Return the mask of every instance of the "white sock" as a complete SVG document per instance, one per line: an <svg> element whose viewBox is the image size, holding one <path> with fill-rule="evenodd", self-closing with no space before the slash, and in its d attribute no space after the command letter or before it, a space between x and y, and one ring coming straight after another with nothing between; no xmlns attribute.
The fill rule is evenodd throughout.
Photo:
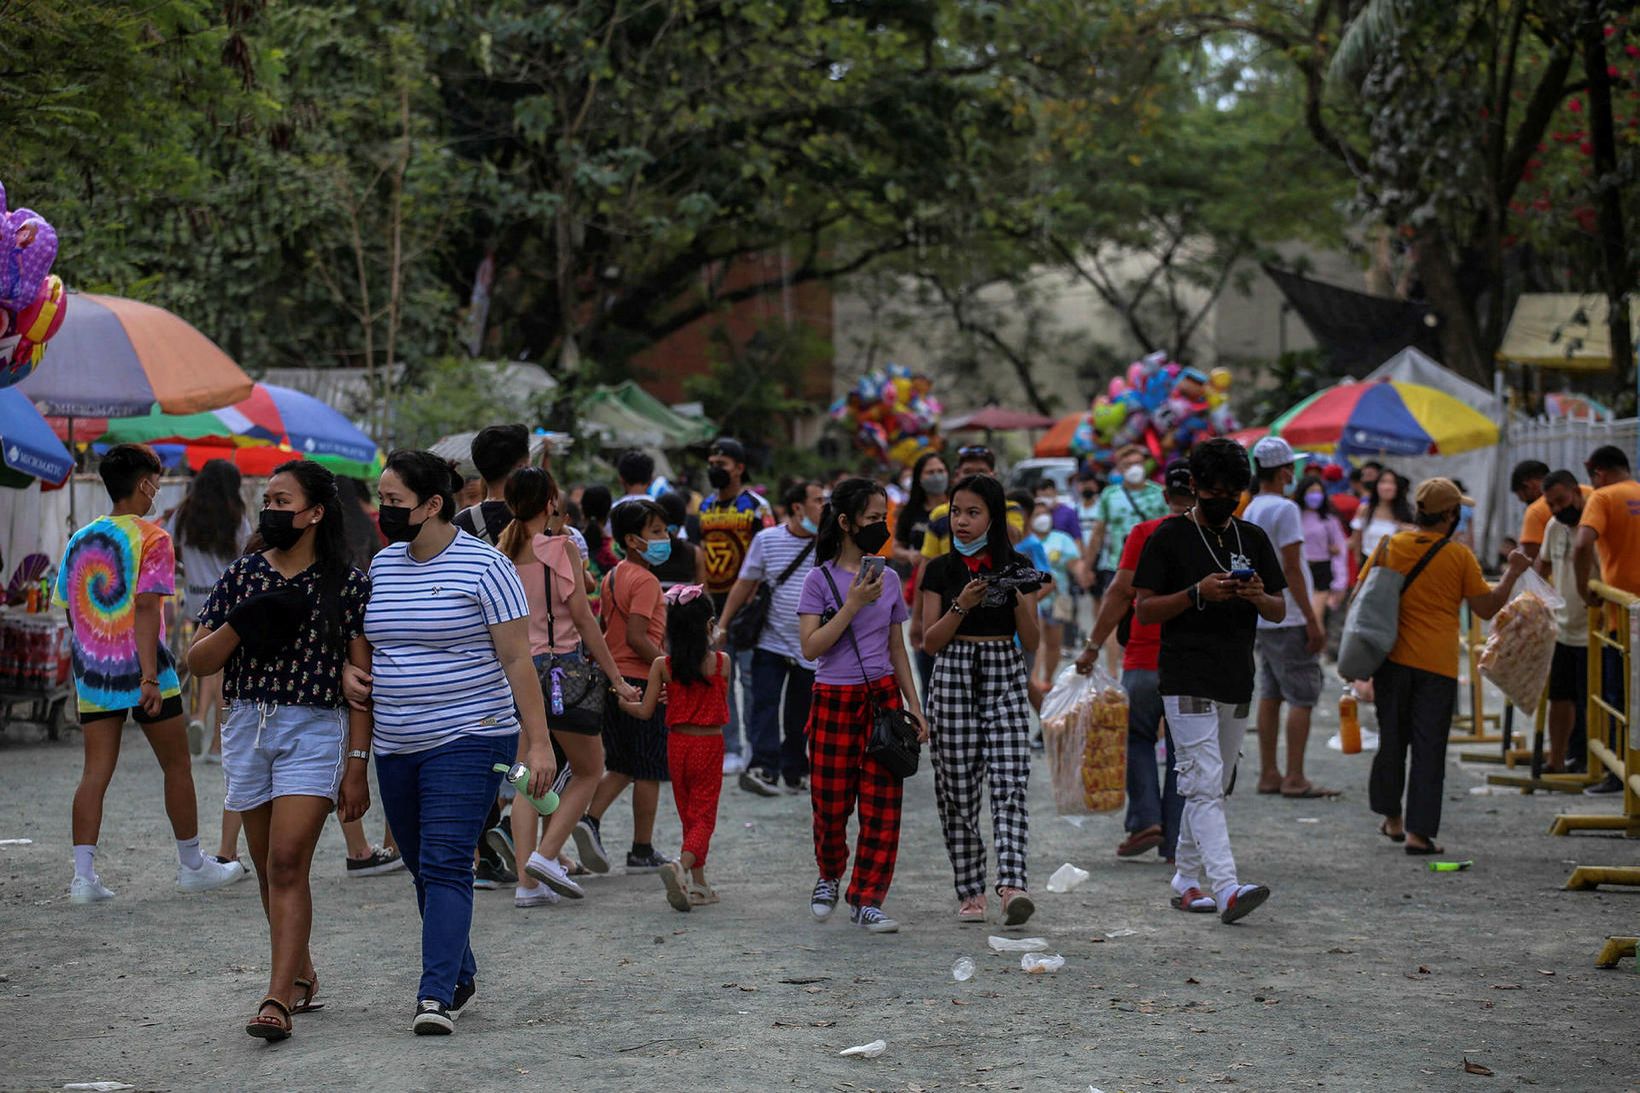
<svg viewBox="0 0 1640 1093"><path fill-rule="evenodd" d="M193 871L202 867L203 861L199 838L196 836L187 840L177 840L176 844L180 862L183 867Z"/></svg>
<svg viewBox="0 0 1640 1093"><path fill-rule="evenodd" d="M1192 888L1200 889L1201 885L1197 878L1187 878L1177 873L1171 881L1171 885L1176 894L1182 895L1186 891Z"/></svg>
<svg viewBox="0 0 1640 1093"><path fill-rule="evenodd" d="M1227 907L1230 897L1238 892L1242 886L1239 882L1232 882L1215 891L1215 902L1221 912Z"/></svg>
<svg viewBox="0 0 1640 1093"><path fill-rule="evenodd" d="M93 860L96 849L95 844L74 844L73 849L73 854L76 877L91 880L96 879Z"/></svg>

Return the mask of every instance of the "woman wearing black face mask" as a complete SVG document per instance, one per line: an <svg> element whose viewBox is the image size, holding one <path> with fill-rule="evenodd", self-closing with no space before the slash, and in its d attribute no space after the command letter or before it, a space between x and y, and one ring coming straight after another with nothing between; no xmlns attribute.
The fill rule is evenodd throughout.
<svg viewBox="0 0 1640 1093"><path fill-rule="evenodd" d="M345 822L357 819L370 805L365 766L346 757L368 752L371 717L346 709L341 684L343 663L369 666L369 651L362 634L369 587L365 575L350 565L334 476L314 463L293 460L279 466L269 480L250 551L227 568L199 615L200 631L188 654L190 671L203 675L222 670L230 710L222 732L227 809L241 814L270 928L272 955L269 989L245 1031L261 1039L282 1040L291 1034L291 1014L316 1009L317 978L308 945L312 911L308 879L312 855L328 814L334 809Z"/></svg>

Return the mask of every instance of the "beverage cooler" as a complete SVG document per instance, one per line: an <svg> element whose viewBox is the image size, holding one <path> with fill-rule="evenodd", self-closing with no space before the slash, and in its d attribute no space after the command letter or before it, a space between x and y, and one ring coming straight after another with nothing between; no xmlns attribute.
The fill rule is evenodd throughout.
<svg viewBox="0 0 1640 1093"><path fill-rule="evenodd" d="M54 610L29 612L24 605L0 609L0 729L16 724L42 725L53 740L62 728L75 724L77 707L73 700L71 633L64 613Z"/></svg>

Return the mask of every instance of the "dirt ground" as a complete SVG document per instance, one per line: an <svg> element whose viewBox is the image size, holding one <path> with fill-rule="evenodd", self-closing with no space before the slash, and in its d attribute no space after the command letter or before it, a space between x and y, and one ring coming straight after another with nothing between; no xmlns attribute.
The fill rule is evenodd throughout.
<svg viewBox="0 0 1640 1093"><path fill-rule="evenodd" d="M1348 791L1340 801L1290 801L1252 794L1253 742L1228 813L1242 877L1272 885L1273 900L1236 927L1168 909L1167 869L1154 858L1119 863L1120 816L1093 816L1076 825L1054 815L1042 764L1033 772L1030 867L1041 910L1028 931L1066 959L1057 975L1024 975L1017 957L988 951L989 927L959 927L927 769L910 782L898 873L886 908L903 922L898 936L865 936L841 919L817 926L805 907L814 873L806 799L755 799L726 782L711 866L723 903L684 916L668 909L656 877L595 877L583 902L518 911L508 890L477 893L478 1003L450 1038L417 1038L407 1031L419 969L419 929L407 875L345 880L339 829L328 827L316 866L314 949L327 1009L298 1018L294 1039L268 1047L240 1031L266 983L266 934L253 882L198 897L178 893L157 768L133 730L108 805L99 869L119 898L103 906L69 905L68 803L79 770L78 737L50 745L23 731L0 740L0 839L33 839L0 850L0 1088L48 1088L101 1078L148 1089L356 1088L475 1089L539 1082L566 1089L685 1088L1133 1090L1152 1089L1640 1089L1640 983L1632 964L1601 972L1591 962L1602 937L1640 930L1640 891L1563 892L1571 865L1640 863L1640 843L1589 835L1558 839L1545 834L1550 815L1568 807L1610 812L1612 799L1471 795L1483 772L1450 766L1443 840L1452 857L1476 860L1468 873L1433 874L1376 834L1364 795L1370 756L1346 757L1323 748L1327 726L1311 748L1313 776ZM220 768L195 767L207 846L214 842ZM1069 894L1046 893L1047 876L1064 861L1090 869L1093 878ZM624 848L631 818L621 807L605 821L608 845ZM665 796L657 845L676 849L678 823ZM840 1049L882 1038L888 1049L876 1059L838 1057ZM971 981L955 983L951 964L965 954L979 966ZM1494 1075L1465 1074L1466 1057Z"/></svg>

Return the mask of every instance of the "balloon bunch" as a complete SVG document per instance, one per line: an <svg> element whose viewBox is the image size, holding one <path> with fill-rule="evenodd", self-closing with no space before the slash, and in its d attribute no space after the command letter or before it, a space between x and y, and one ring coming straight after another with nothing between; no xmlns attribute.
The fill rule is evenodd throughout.
<svg viewBox="0 0 1640 1093"><path fill-rule="evenodd" d="M5 187L0 183L0 387L7 387L27 377L41 363L45 343L59 331L67 308L67 295L61 280L49 272L57 254L58 241L55 229L38 214L24 207L8 213Z"/></svg>
<svg viewBox="0 0 1640 1093"><path fill-rule="evenodd" d="M881 463L908 467L923 453L936 445L935 429L943 407L931 394L932 382L926 375L913 373L903 365L890 364L885 368L862 376L853 389L830 406L830 416L850 433L856 447Z"/></svg>
<svg viewBox="0 0 1640 1093"><path fill-rule="evenodd" d="M1207 374L1170 360L1167 353L1158 351L1130 364L1124 375L1110 379L1106 393L1097 396L1071 442L1072 455L1108 461L1114 450L1133 443L1145 448L1159 466L1166 457L1186 454L1196 442L1231 433L1239 427L1229 407L1228 397L1233 378L1228 368L1216 368Z"/></svg>

